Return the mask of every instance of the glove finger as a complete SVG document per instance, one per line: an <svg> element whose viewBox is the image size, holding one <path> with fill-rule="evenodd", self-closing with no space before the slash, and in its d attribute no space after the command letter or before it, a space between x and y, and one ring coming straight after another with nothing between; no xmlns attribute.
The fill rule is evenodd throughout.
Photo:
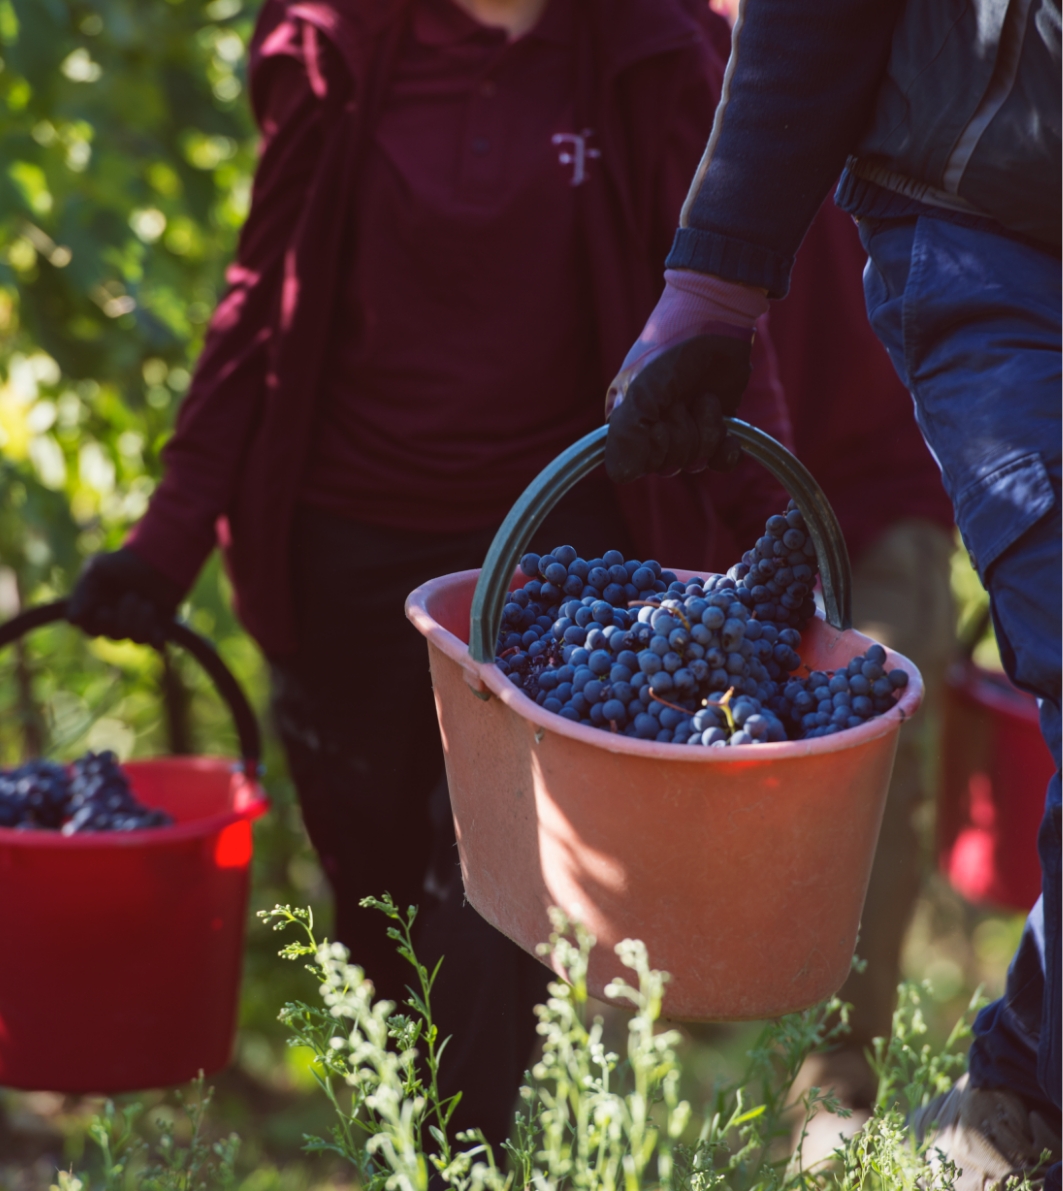
<svg viewBox="0 0 1063 1191"><path fill-rule="evenodd" d="M160 652L164 649L167 640L166 627L161 617L155 612L153 618L153 623L147 643Z"/></svg>
<svg viewBox="0 0 1063 1191"><path fill-rule="evenodd" d="M121 607L121 628L128 638L138 644L151 645L162 638L160 620L156 609L150 601L134 593L129 593L123 599Z"/></svg>
<svg viewBox="0 0 1063 1191"><path fill-rule="evenodd" d="M653 395L635 384L625 400L612 411L609 417L604 460L607 474L612 482L621 484L630 482L650 470L655 448L651 431L657 419L657 403Z"/></svg>
<svg viewBox="0 0 1063 1191"><path fill-rule="evenodd" d="M139 636L135 639L160 651L164 648L166 641L166 627L168 618L164 617L158 608L152 603L145 601L144 608L146 615L139 629Z"/></svg>
<svg viewBox="0 0 1063 1191"><path fill-rule="evenodd" d="M85 617L91 617L99 604L106 598L106 585L98 571L94 566L95 558L86 566L68 600L67 617L70 622L85 628Z"/></svg>
<svg viewBox="0 0 1063 1191"><path fill-rule="evenodd" d="M725 432L723 422L723 411L719 399L711 393L701 395L691 403L691 414L696 427L698 443L696 453L688 466L690 471L703 470L708 464L709 460L715 453Z"/></svg>
<svg viewBox="0 0 1063 1191"><path fill-rule="evenodd" d="M90 602L86 594L79 586L68 599L67 608L67 618L70 623L83 628L86 632L90 631L87 620L90 615Z"/></svg>
<svg viewBox="0 0 1063 1191"><path fill-rule="evenodd" d="M652 462L656 449L652 429L640 426L627 426L615 423L623 410L622 406L610 421L606 439L604 463L608 477L613 483L620 484L628 483L652 470Z"/></svg>
<svg viewBox="0 0 1063 1191"><path fill-rule="evenodd" d="M110 605L101 605L79 622L83 630L90 636L104 636L113 639L121 639L121 634L116 631L116 609Z"/></svg>
<svg viewBox="0 0 1063 1191"><path fill-rule="evenodd" d="M114 615L112 623L112 630L108 635L120 640L129 639L136 640L135 634L138 628L141 612L142 598L132 591L126 591L114 606Z"/></svg>
<svg viewBox="0 0 1063 1191"><path fill-rule="evenodd" d="M742 448L738 439L729 434L724 436L717 449L709 459L707 465L712 470L724 472L731 472L736 468L742 457Z"/></svg>
<svg viewBox="0 0 1063 1191"><path fill-rule="evenodd" d="M690 467L690 471L702 471L709 467L715 469L712 461L716 456L726 436L725 429L721 423L720 426L704 428L699 437L699 446L698 457Z"/></svg>
<svg viewBox="0 0 1063 1191"><path fill-rule="evenodd" d="M664 423L668 436L668 450L662 466L657 470L664 475L674 475L681 471L696 457L698 445L698 431L690 411L686 404L677 403L668 410L667 418Z"/></svg>
<svg viewBox="0 0 1063 1191"><path fill-rule="evenodd" d="M130 639L139 644L152 645L159 635L158 615L152 605L143 598L139 598L134 606L130 601L130 613L128 621L125 626Z"/></svg>
<svg viewBox="0 0 1063 1191"><path fill-rule="evenodd" d="M660 474L667 458L670 445L670 438L667 424L663 422L656 422L645 431L643 440L648 448L645 455L643 466L639 474Z"/></svg>

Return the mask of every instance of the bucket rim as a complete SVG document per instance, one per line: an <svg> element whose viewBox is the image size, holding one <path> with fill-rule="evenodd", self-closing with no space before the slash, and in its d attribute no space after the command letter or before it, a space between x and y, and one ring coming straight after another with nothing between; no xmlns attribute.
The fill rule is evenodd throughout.
<svg viewBox="0 0 1063 1191"><path fill-rule="evenodd" d="M89 832L66 836L57 830L44 829L29 831L0 826L0 847L43 849L82 850L88 849L109 850L131 848L158 847L204 839L218 834L227 827L242 821L252 822L266 813L271 805L268 796L258 780L252 781L243 775L242 763L235 758L207 755L164 756L133 758L121 764L123 768L149 767L155 763L177 764L191 769L224 766L230 769L234 776L243 776L243 783L236 793L239 806L230 810L172 825L125 832Z"/></svg>
<svg viewBox="0 0 1063 1191"><path fill-rule="evenodd" d="M544 732L552 732L609 752L702 764L751 763L770 764L781 759L846 751L894 733L916 712L923 698L924 687L920 672L911 660L896 651L886 648L888 667L903 669L909 676L909 684L893 708L857 727L833 735L805 740L751 744L718 748L702 748L643 740L579 724L543 709L520 690L491 662L478 663L470 656L468 644L438 623L427 610L427 602L442 589L466 583L474 586L480 572L479 568L444 575L418 586L407 598L405 608L408 619L429 642L462 667L471 686L498 698L503 705ZM823 629L839 638L854 637L870 645L875 641L854 629L840 631L828 625L820 609L815 614ZM698 572L683 568L669 568L681 579L693 578Z"/></svg>

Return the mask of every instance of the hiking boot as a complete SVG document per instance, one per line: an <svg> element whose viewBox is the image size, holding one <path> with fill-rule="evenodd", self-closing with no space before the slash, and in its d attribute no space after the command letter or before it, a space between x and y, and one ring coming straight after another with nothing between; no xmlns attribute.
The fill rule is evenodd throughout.
<svg viewBox="0 0 1063 1191"><path fill-rule="evenodd" d="M1062 1147L1060 1137L1041 1114L1028 1109L1018 1095L1006 1089L982 1089L970 1087L966 1073L949 1091L912 1113L909 1122L916 1141L921 1144L928 1136L932 1139L927 1154L929 1166L940 1171L944 1159L950 1160L957 1168L953 1191L1004 1191L1009 1177L1042 1176L1050 1163L1059 1160ZM1047 1150L1052 1155L1048 1162L1041 1162L1041 1154Z"/></svg>

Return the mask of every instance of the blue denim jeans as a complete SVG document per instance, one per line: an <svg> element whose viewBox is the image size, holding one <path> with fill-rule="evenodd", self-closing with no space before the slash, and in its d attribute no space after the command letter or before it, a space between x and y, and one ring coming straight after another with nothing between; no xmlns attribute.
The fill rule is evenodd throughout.
<svg viewBox="0 0 1063 1191"><path fill-rule="evenodd" d="M961 534L990 596L1002 659L1011 680L1040 699L1042 731L1056 762L1038 842L1043 872L1043 897L1031 914L1009 972L1005 995L978 1015L969 1062L974 1086L1009 1088L1058 1120L1061 1076L1060 928L1061 456L1060 261L1021 242L939 219L922 217L895 221L861 220L861 236L870 257L864 279L869 319L913 397L917 422L941 469Z"/></svg>

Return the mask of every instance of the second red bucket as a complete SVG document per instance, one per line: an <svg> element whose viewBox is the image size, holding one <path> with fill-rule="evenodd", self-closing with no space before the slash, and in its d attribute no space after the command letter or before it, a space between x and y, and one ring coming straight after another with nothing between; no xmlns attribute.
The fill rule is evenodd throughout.
<svg viewBox="0 0 1063 1191"><path fill-rule="evenodd" d="M969 901L1029 912L1041 893L1042 876L1036 841L1045 803L1045 792L1056 767L1040 729L1040 716L1036 698L1012 685L1005 674L984 669L967 658L955 663L946 677L943 714L941 786L937 817L938 865L953 887Z"/></svg>
<svg viewBox="0 0 1063 1191"><path fill-rule="evenodd" d="M888 666L906 670L911 681L894 709L856 729L818 739L711 749L643 741L590 728L546 712L513 686L493 662L505 593L519 582L516 563L549 508L603 457L604 427L577 443L536 478L499 530L482 570L445 576L416 589L407 600L407 615L427 639L466 897L484 918L532 954L551 932L548 909L557 905L598 937L589 975L590 992L600 997L611 979L626 973L613 949L625 937L645 942L653 965L671 973L663 1011L672 1018L710 1020L767 1018L807 1007L836 991L848 975L901 725L917 708L923 692L919 673L908 659L890 652ZM761 431L729 420L745 449L770 467L798 503L817 549L827 614L807 626L800 654L807 666L827 670L843 667L871 643L849 626L849 564L840 530L825 498L803 466Z"/></svg>
<svg viewBox="0 0 1063 1191"><path fill-rule="evenodd" d="M174 816L173 826L134 831L63 836L59 832L0 829L0 1022L0 1086L75 1093L112 1093L176 1084L219 1069L229 1062L235 1033L252 849L251 821L268 807L258 780L260 745L256 719L240 688L209 642L174 622L168 638L191 652L204 667L234 713L242 758L166 757L130 762L124 766L137 799ZM38 625L65 618L63 602L30 610L0 627L0 648Z"/></svg>

